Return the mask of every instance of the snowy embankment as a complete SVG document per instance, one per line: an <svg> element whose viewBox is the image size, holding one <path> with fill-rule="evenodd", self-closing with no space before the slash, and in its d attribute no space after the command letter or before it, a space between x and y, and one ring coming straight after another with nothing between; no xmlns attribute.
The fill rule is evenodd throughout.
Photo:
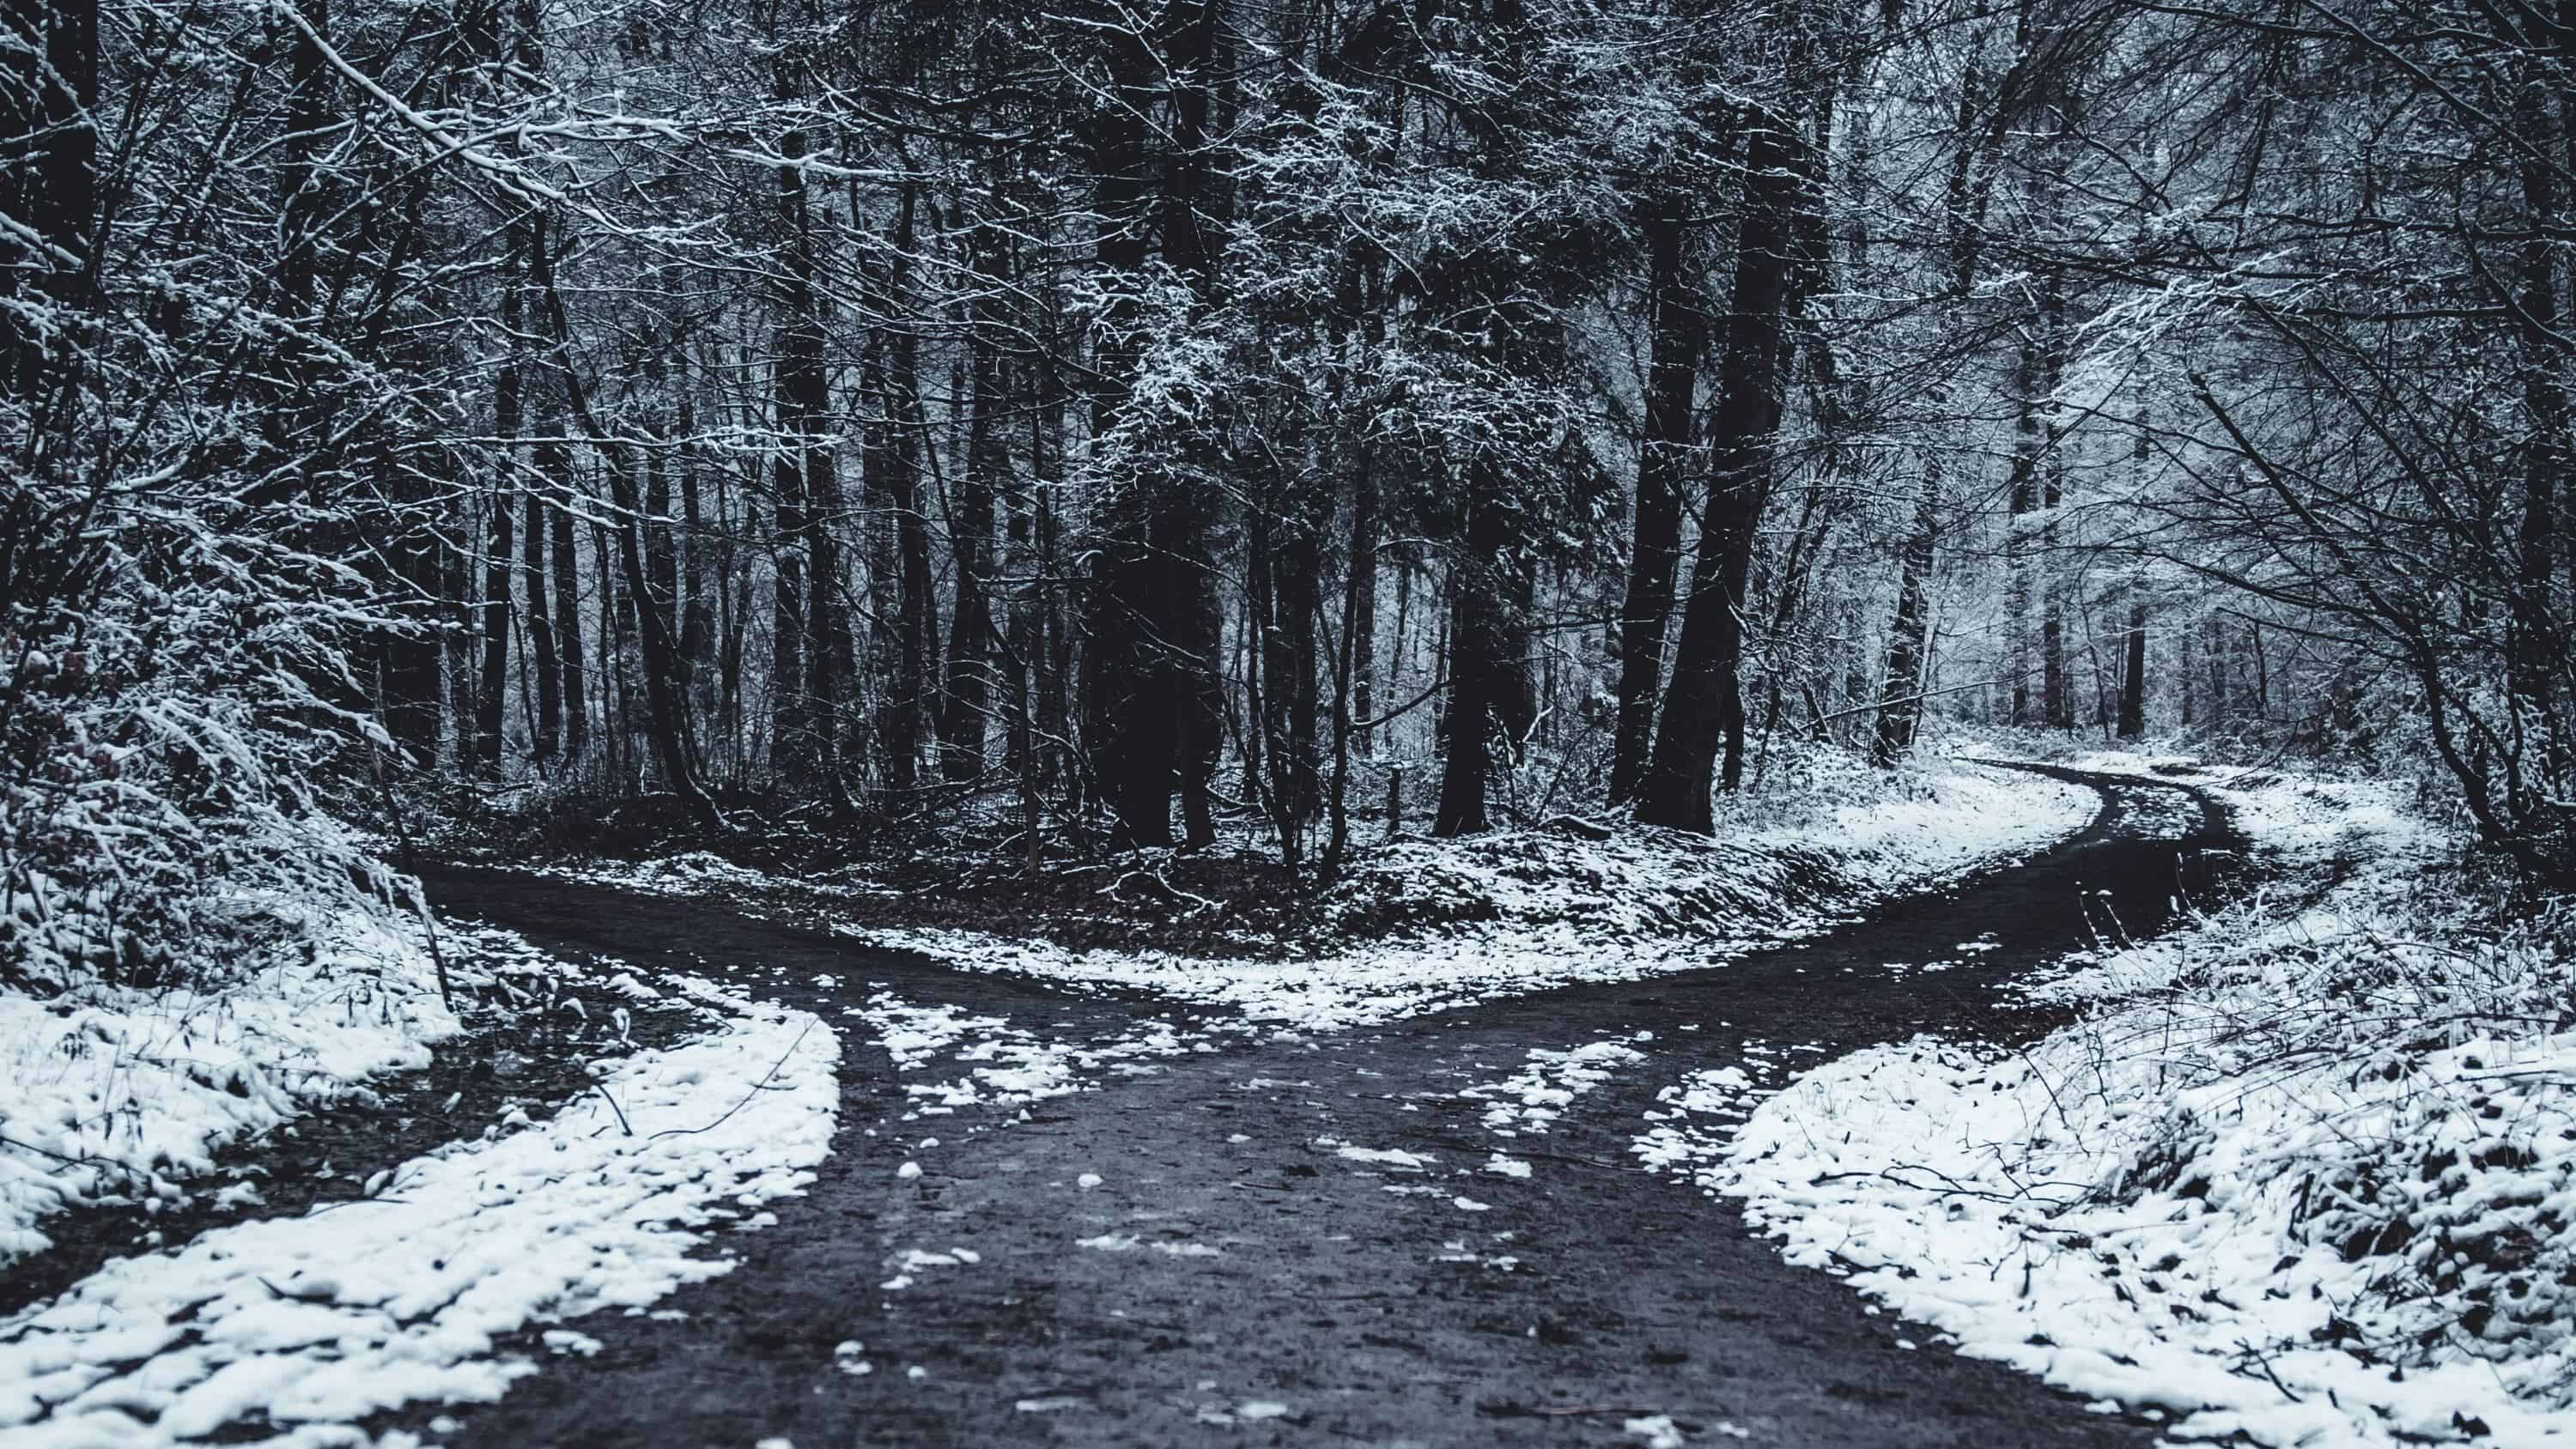
<svg viewBox="0 0 2576 1449"><path fill-rule="evenodd" d="M310 959L292 959L245 980L216 987L151 990L91 984L46 999L0 992L0 1266L51 1246L41 1222L68 1207L128 1201L155 1211L184 1204L224 1147L336 1102L368 1099L367 1078L427 1066L432 1047L462 1029L438 993L434 967L419 941L354 912L321 938L329 944Z"/></svg>
<svg viewBox="0 0 2576 1449"><path fill-rule="evenodd" d="M1809 1074L1758 1106L1729 1141L1714 1117L1691 1143L1662 1128L1639 1150L1745 1202L1748 1220L1782 1239L1790 1260L1826 1268L1974 1355L2010 1362L2070 1389L2170 1421L2172 1436L2280 1445L2465 1440L2526 1444L2576 1437L2576 1028L2562 958L2530 927L2503 930L2446 876L2452 843L2406 815L2389 786L2329 784L2131 759L2080 760L2081 767L2144 770L2215 787L2282 884L2156 942L2084 957L2034 995L2085 1006L2085 1019L2018 1053L1926 1038L1862 1051ZM1710 1108L1736 1100L1709 1082Z"/></svg>
<svg viewBox="0 0 2576 1449"><path fill-rule="evenodd" d="M727 1260L697 1253L708 1232L766 1223L760 1204L800 1190L828 1149L837 1103L838 1036L810 1014L746 1003L703 983L683 983L714 1025L704 1037L664 1050L605 1056L591 1064L596 1087L542 1123L515 1109L484 1133L411 1160L370 1182L365 1198L212 1230L173 1250L120 1259L53 1299L0 1322L0 1439L12 1445L171 1444L210 1437L303 1446L374 1443L356 1421L401 1403L491 1400L536 1366L499 1340L528 1326L618 1305L636 1313L679 1286L728 1271ZM56 1115L111 1106L123 1117L163 1120L149 1146L123 1145L124 1161L177 1173L219 1141L338 1094L364 1093L363 1073L406 1064L456 1026L398 942L374 942L379 953L207 998L183 1026L144 1001L75 1028L133 1058L178 1063L182 1051L219 1066L192 1088L129 1070L33 1087ZM74 1195L81 1183L50 1186L22 1171L23 1203ZM554 1329L542 1339L556 1353L596 1347L577 1333ZM230 1121L196 1101L209 1088L241 1106ZM599 984L629 996L645 988L622 974Z"/></svg>
<svg viewBox="0 0 2576 1449"><path fill-rule="evenodd" d="M1538 828L1444 841L1408 840L1363 854L1319 905L1327 947L1287 960L1241 960L1068 948L1046 941L959 930L843 928L868 944L922 952L962 968L1113 985L1234 1010L1291 1031L1334 1031L1581 981L1620 981L1706 967L1776 943L1812 936L1892 899L2018 859L2081 831L2100 806L2092 791L2021 773L1961 764L1912 774L1902 795L1818 811L1800 823L1706 838L1668 832L1623 832L1598 841L1585 832Z"/></svg>

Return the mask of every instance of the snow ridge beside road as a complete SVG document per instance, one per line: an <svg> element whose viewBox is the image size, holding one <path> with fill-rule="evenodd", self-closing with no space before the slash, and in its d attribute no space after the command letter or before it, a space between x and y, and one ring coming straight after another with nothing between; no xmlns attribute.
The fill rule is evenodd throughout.
<svg viewBox="0 0 2576 1449"><path fill-rule="evenodd" d="M59 1297L0 1323L0 1439L30 1449L179 1443L265 1420L279 1449L372 1444L358 1420L404 1403L490 1401L537 1366L500 1342L528 1325L621 1305L634 1314L680 1286L730 1271L730 1261L696 1253L710 1233L763 1225L762 1204L800 1191L829 1149L838 1105L838 1035L807 1012L722 999L731 1024L705 1039L621 1059L602 1073L597 1088L550 1119L496 1139L460 1142L404 1164L366 1200L213 1230L176 1251L118 1260ZM582 1352L580 1334L548 1333L554 1352Z"/></svg>
<svg viewBox="0 0 2576 1449"><path fill-rule="evenodd" d="M91 983L47 999L0 992L0 1267L52 1245L41 1221L65 1208L124 1198L158 1205L184 1202L224 1146L344 1098L366 1099L368 1077L427 1066L433 1045L455 1037L462 1026L439 998L434 966L418 940L366 915L350 914L322 937L329 943L313 960L286 960L243 981L156 991Z"/></svg>

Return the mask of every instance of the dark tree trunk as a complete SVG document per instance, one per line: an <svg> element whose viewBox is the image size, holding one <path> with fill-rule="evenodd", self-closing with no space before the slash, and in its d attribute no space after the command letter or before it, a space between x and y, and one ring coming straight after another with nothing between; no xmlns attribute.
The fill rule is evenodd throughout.
<svg viewBox="0 0 2576 1449"><path fill-rule="evenodd" d="M2223 621L2214 615L2206 621L2203 653L2206 662L2208 686L2207 721L2213 728L2221 726L2226 722L2229 707L2228 646Z"/></svg>
<svg viewBox="0 0 2576 1449"><path fill-rule="evenodd" d="M474 772L486 779L499 779L502 766L504 713L511 603L511 573L518 554L512 532L517 510L515 471L523 422L521 346L519 340L524 330L524 298L521 275L529 240L524 221L510 226L510 245L500 281L502 328L508 349L494 378L494 412L497 435L503 440L497 451L489 500L490 517L483 603L480 618L483 645L474 752Z"/></svg>
<svg viewBox="0 0 2576 1449"><path fill-rule="evenodd" d="M550 519L554 599L553 617L558 623L566 754L576 761L584 752L589 737L584 654L581 631L579 559L570 502L574 494L573 459L569 443L554 442L538 445L531 464L539 476L552 482L558 494Z"/></svg>
<svg viewBox="0 0 2576 1449"><path fill-rule="evenodd" d="M1214 762L1221 710L1214 670L1218 613L1206 556L1207 502L1189 480L1150 466L1123 484L1095 558L1089 617L1089 731L1100 789L1117 820L1116 844L1139 848L1172 843L1171 798L1203 791ZM1153 172L1146 119L1160 100L1159 67L1142 34L1114 25L1105 32L1113 103L1096 108L1089 136L1099 230L1095 256L1105 275L1139 277L1148 254L1146 231ZM1204 146L1217 16L1208 4L1183 4L1168 11L1173 153L1163 210L1165 258L1205 296L1212 283L1212 259L1200 212L1208 170ZM1093 431L1096 438L1114 432L1138 359L1125 335L1134 323L1134 302L1122 298L1108 305L1094 362Z"/></svg>
<svg viewBox="0 0 2576 1449"><path fill-rule="evenodd" d="M2063 279L2052 270L2044 287L2042 328L2045 350L2041 387L2045 437L2041 471L2043 515L2038 583L2043 597L2042 652L2043 712L2049 728L2072 729L2074 720L2065 660L2065 570L2055 556L2061 533L2057 513L2062 504L2065 473L2064 428L2057 396L2064 381L2067 339L2063 315Z"/></svg>
<svg viewBox="0 0 2576 1449"><path fill-rule="evenodd" d="M473 647L476 621L475 583L469 554L456 542L442 541L439 546L439 597L448 616L441 681L444 687L443 707L450 726L455 774L462 778L475 772L475 726L478 698ZM458 530L459 540L471 542L471 528Z"/></svg>
<svg viewBox="0 0 2576 1449"><path fill-rule="evenodd" d="M835 709L828 622L813 607L832 590L825 492L838 492L830 447L823 305L815 286L816 258L804 168L787 163L778 167L776 205L781 237L773 303L776 315L775 407L786 446L774 466L777 539L773 581L773 767L782 780L818 782L837 798L841 793L833 736ZM775 89L781 99L792 99L799 91L788 58L780 57ZM791 162L804 154L808 142L802 131L789 131L780 150Z"/></svg>
<svg viewBox="0 0 2576 1449"><path fill-rule="evenodd" d="M693 713L703 720L712 720L715 710L707 664L712 647L714 599L723 586L713 567L713 553L704 516L703 480L706 460L695 440L697 425L694 382L683 355L677 421L681 441L680 474L680 666Z"/></svg>
<svg viewBox="0 0 2576 1449"><path fill-rule="evenodd" d="M2147 607L2143 598L2133 598L2129 608L2128 625L2124 642L2124 671L2118 709L2117 734L2126 739L2142 738L2146 729L2144 704L2147 662Z"/></svg>
<svg viewBox="0 0 2576 1449"><path fill-rule="evenodd" d="M920 457L924 426L918 401L918 342L912 328L898 325L871 363L870 381L885 420L876 456L880 505L893 519L895 567L891 682L878 723L889 787L900 793L917 787L921 748L928 730L929 682L937 650L933 608L932 548L927 517L922 507ZM907 184L899 197L891 258L886 271L889 309L900 318L909 308L910 255L916 239L917 189Z"/></svg>
<svg viewBox="0 0 2576 1449"><path fill-rule="evenodd" d="M49 302L62 310L53 320L64 324L91 306L88 257L96 207L99 6L87 0L0 0L0 211L26 228L28 235L0 229L0 309ZM71 349L40 346L39 336L12 317L0 333L8 352L7 384L31 403L74 382Z"/></svg>
<svg viewBox="0 0 2576 1449"><path fill-rule="evenodd" d="M512 597L511 582L516 553L513 532L517 498L503 483L496 483L490 498L490 531L480 618L483 637L476 719L475 771L486 779L499 779L502 764L504 712Z"/></svg>
<svg viewBox="0 0 2576 1449"><path fill-rule="evenodd" d="M1695 381L1707 326L1684 271L1685 229L1679 216L1664 211L1646 221L1651 338L1645 422L1636 501L1632 557L1618 631L1617 720L1609 792L1612 805L1629 803L1645 773L1652 743L1656 697L1681 556L1680 529Z"/></svg>
<svg viewBox="0 0 2576 1449"><path fill-rule="evenodd" d="M1317 622L1321 605L1322 537L1329 524L1329 497L1308 480L1291 481L1278 517L1267 532L1267 588L1256 620L1265 693L1264 724L1275 809L1285 823L1311 821L1320 805Z"/></svg>
<svg viewBox="0 0 2576 1449"><path fill-rule="evenodd" d="M1433 834L1446 838L1490 829L1488 797L1493 768L1493 737L1516 687L1507 653L1508 609L1518 590L1511 576L1517 566L1509 556L1511 537L1502 510L1488 501L1497 497L1500 484L1488 468L1477 479L1465 531L1465 550L1450 571L1451 614L1447 655L1448 699L1442 781Z"/></svg>
<svg viewBox="0 0 2576 1449"><path fill-rule="evenodd" d="M804 530L804 473L799 461L787 453L774 460L771 470L773 481L771 719L771 762L773 775L785 782L809 781L818 763L814 755L805 660L807 590L800 547Z"/></svg>
<svg viewBox="0 0 2576 1449"><path fill-rule="evenodd" d="M545 508L538 492L528 490L522 529L522 571L525 576L526 608L536 693L532 724L534 757L541 762L551 762L560 751L561 681L548 593Z"/></svg>
<svg viewBox="0 0 2576 1449"><path fill-rule="evenodd" d="M1378 491L1370 451L1363 445L1354 458L1353 509L1345 606L1348 631L1344 712L1351 724L1348 746L1364 756L1373 756L1372 732L1364 726L1375 714L1375 695L1371 684L1376 665Z"/></svg>
<svg viewBox="0 0 2576 1449"><path fill-rule="evenodd" d="M1008 404L1000 334L1009 321L1004 305L1003 240L999 227L979 219L968 241L969 266L975 282L968 329L966 453L949 527L954 589L945 690L938 726L943 777L954 783L974 782L984 770L988 719L992 711L994 633L988 587L989 562L999 494L1008 487L1009 454L1001 419Z"/></svg>
<svg viewBox="0 0 2576 1449"><path fill-rule="evenodd" d="M1785 369L1801 142L1787 117L1757 117L1748 141L1748 181L1730 301L1723 388L1713 422L1711 490L1673 672L1660 712L1654 754L1637 792L1637 813L1643 822L1706 832L1713 826L1712 788L1721 781L1732 789L1741 779L1745 728L1740 682L1744 616L1756 528L1772 487L1772 448L1782 412Z"/></svg>
<svg viewBox="0 0 2576 1449"><path fill-rule="evenodd" d="M809 597L806 608L809 712L831 802L843 811L852 808L843 719L843 699L854 687L857 674L856 646L843 593L845 583L838 528L843 503L835 455L829 442L813 441L807 451L807 539ZM809 414L809 440L824 432L829 424L818 414ZM821 377L818 355L815 377Z"/></svg>

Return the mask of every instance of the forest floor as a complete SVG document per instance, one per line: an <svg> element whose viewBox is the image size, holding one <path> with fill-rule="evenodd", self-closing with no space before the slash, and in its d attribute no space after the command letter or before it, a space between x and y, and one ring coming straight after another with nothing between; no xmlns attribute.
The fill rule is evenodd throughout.
<svg viewBox="0 0 2576 1449"><path fill-rule="evenodd" d="M1408 991L1412 966L1322 1000L1279 990L1288 973L1330 974L1332 961L1238 963L1170 990L1078 976L1091 954L1049 949L1028 969L936 959L708 901L487 869L434 874L441 908L587 973L701 1005L706 1035L590 1063L602 1091L403 1166L327 1234L292 1216L241 1223L105 1269L0 1326L0 1424L23 1443L242 1441L492 1444L1184 1443L1352 1438L1369 1443L2105 1444L2146 1442L2155 1420L2101 1412L2008 1369L1953 1355L1935 1337L1784 1261L1722 1200L1693 1190L1695 1133L1731 1120L1798 1074L1869 1045L1938 1030L2024 1040L2063 1018L2019 1003L2004 988L2118 921L2146 933L2227 836L2216 814L2169 784L2102 783L2100 813L2035 831L2012 855L1961 856L1951 882L1834 929L1821 899L1765 944L1730 925L1727 948L1646 960L1605 939L1603 980L1491 973L1466 991ZM1525 900L1502 869L1480 885L1504 932Z"/></svg>

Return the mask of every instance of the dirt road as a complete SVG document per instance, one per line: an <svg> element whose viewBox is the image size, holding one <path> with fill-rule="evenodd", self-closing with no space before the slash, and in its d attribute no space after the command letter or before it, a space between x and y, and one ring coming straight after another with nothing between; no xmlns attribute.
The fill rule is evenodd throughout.
<svg viewBox="0 0 2576 1449"><path fill-rule="evenodd" d="M455 1445L743 1446L780 1437L803 1449L857 1445L1648 1444L1627 1421L1667 1417L1680 1443L1815 1446L2148 1444L2151 1426L2094 1412L2024 1376L1942 1351L1929 1332L1875 1313L1826 1273L1787 1267L1725 1201L1639 1167L1630 1152L1659 1091L1694 1071L1739 1064L1763 1081L1869 1043L1935 1030L2010 1038L2039 1024L2006 1008L1997 985L2089 939L2089 919L2149 932L2225 830L2206 805L2176 811L2169 787L2076 776L2104 791L2104 812L2082 836L2040 857L1802 945L1634 985L1573 987L1350 1033L1287 1041L1251 1036L1028 1109L974 1108L915 1121L893 1060L845 1010L865 985L1036 1024L1065 1040L1111 1040L1171 1005L965 973L712 909L499 873L445 872L430 881L442 908L519 929L542 946L725 976L848 1025L840 1140L819 1181L764 1229L721 1238L738 1269L659 1304L685 1318L599 1314L573 1325L604 1345L590 1358L556 1358L496 1406L461 1411L433 1437ZM1461 1097L1589 1042L1627 1044L1538 1136L1508 1110L1508 1139L1487 1118L1520 1096ZM1529 1165L1525 1178L1491 1170L1494 1154Z"/></svg>

